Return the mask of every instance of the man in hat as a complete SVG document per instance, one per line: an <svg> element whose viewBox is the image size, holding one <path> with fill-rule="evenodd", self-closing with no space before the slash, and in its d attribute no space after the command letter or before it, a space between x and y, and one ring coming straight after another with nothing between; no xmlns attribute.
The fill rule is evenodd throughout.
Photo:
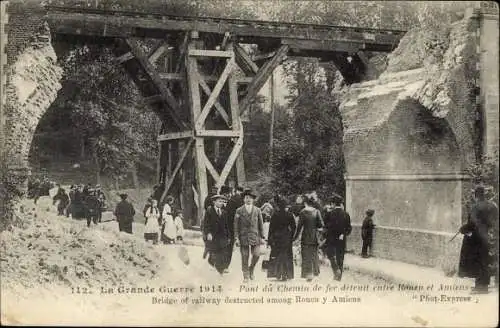
<svg viewBox="0 0 500 328"><path fill-rule="evenodd" d="M236 211L234 219L234 225L235 243L240 246L240 250L242 259L242 269L244 278L244 282L248 282L248 279L253 280L254 278L254 269L259 259L260 253L259 247L263 244L264 233L263 224L263 218L260 209L254 205L254 203L256 196L250 189L246 189L243 194L244 205L238 208ZM250 265L248 264L250 251L252 254Z"/></svg>
<svg viewBox="0 0 500 328"><path fill-rule="evenodd" d="M352 228L349 214L342 208L343 198L339 195L335 193L329 201L333 206L329 206L324 216L325 230L325 243L324 248L331 265L334 275L335 280L341 281L343 269L343 264L346 245L346 238L351 232Z"/></svg>
<svg viewBox="0 0 500 328"><path fill-rule="evenodd" d="M362 251L361 256L364 258L368 258L372 251L373 232L375 225L373 222L373 216L375 212L373 209L368 209L366 212L366 216L363 221L361 229L362 245ZM370 250L368 254L368 249Z"/></svg>
<svg viewBox="0 0 500 328"><path fill-rule="evenodd" d="M468 222L460 228L460 232L465 235L464 242L469 242L468 254L464 254L463 247L460 256L459 274L464 271L470 272L467 276L475 278L475 286L472 293L488 293L488 286L490 282L491 275L497 276L498 272L495 266L495 257L498 234L498 208L496 204L486 198L484 186L480 185L475 188L474 194L475 201L470 210ZM467 266L470 268L463 268Z"/></svg>
<svg viewBox="0 0 500 328"><path fill-rule="evenodd" d="M228 265L229 266L232 260L233 251L235 242L234 225L234 219L236 211L239 207L244 206L244 203L242 195L243 191L244 191L242 187L238 186L235 189L235 193L229 200L226 207L226 210L228 214L229 224L231 243L230 247L231 251L229 252Z"/></svg>
<svg viewBox="0 0 500 328"><path fill-rule="evenodd" d="M89 189L85 201L86 207L86 211L87 227L90 227L90 223L92 222L96 225L98 224L100 208L101 206L97 195L97 191L94 189Z"/></svg>
<svg viewBox="0 0 500 328"><path fill-rule="evenodd" d="M226 210L224 208L224 204L227 200L225 196L221 195L215 195L210 198L214 206L211 206L205 211L203 229L203 234L206 239L206 247L209 251L209 256L208 260L209 264L215 267L218 272L222 275L227 267L228 255L230 250L231 240L230 235L229 222Z"/></svg>
<svg viewBox="0 0 500 328"><path fill-rule="evenodd" d="M119 224L119 232L123 231L132 234L132 226L133 218L135 214L135 210L132 204L127 200L128 195L123 193L119 195L121 200L117 205L115 209L114 214L116 217Z"/></svg>

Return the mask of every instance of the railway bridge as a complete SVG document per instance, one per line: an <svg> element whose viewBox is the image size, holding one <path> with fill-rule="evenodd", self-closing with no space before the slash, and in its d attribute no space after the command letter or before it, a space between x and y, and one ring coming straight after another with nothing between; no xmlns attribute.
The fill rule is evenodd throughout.
<svg viewBox="0 0 500 328"><path fill-rule="evenodd" d="M386 72L377 80L365 82L365 75L370 71L369 52L394 52L405 35L405 31L229 19L171 16L160 14L63 7L45 7L42 22L46 22L50 34L39 32L33 50L15 54L10 58L13 69L7 85L1 119L3 162L8 167L7 184L12 191L25 180L28 173L27 157L36 124L57 94L61 71L56 67L54 50L62 43L95 42L111 46L116 56L116 64L124 67L141 91L145 101L159 116L163 125L158 140L160 148L158 179L162 188L162 199L168 194L178 195L186 216L201 219L204 200L212 186L220 187L230 178L245 185L245 165L241 151L244 146L244 133L241 119L275 68L287 58L295 56L316 57L323 61L333 62L349 86L341 96L345 135L347 205L356 228L366 207L374 207L380 217L375 247L381 256L433 266L446 240L461 221L463 200L468 188L464 167L498 148L498 73L498 49L498 8L487 1L467 14L466 19L450 27L449 34L462 41L450 41L443 51L443 62L429 66L423 59L417 69ZM28 69L14 60L21 55L35 64ZM145 47L144 39L155 40L153 47ZM40 88L40 79L45 79L46 88ZM37 72L37 78L28 77L30 72ZM39 60L45 61L42 68L36 65ZM356 244L359 237L354 236L351 244ZM24 88L15 87L20 80ZM254 45L250 53L248 44Z"/></svg>

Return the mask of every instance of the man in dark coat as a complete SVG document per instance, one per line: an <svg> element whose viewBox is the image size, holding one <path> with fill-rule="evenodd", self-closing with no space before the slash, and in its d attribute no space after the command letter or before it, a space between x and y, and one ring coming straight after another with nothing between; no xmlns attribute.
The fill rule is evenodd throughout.
<svg viewBox="0 0 500 328"><path fill-rule="evenodd" d="M362 245L362 257L365 258L369 257L368 248L370 249L370 255L372 251L373 233L373 231L375 227L375 225L373 222L373 216L375 212L371 209L370 209L366 211L366 216L364 220L363 221L361 229Z"/></svg>
<svg viewBox="0 0 500 328"><path fill-rule="evenodd" d="M114 214L116 217L119 224L119 231L123 231L132 234L132 226L133 218L135 214L135 210L132 204L127 201L128 194L120 194L121 201L117 205Z"/></svg>
<svg viewBox="0 0 500 328"><path fill-rule="evenodd" d="M99 214L101 205L98 198L97 191L92 189L90 189L87 196L86 197L85 201L86 207L86 211L87 227L90 227L90 223L92 222L96 225L98 224L99 218Z"/></svg>
<svg viewBox="0 0 500 328"><path fill-rule="evenodd" d="M223 195L214 195L211 199L213 203L206 211L204 216L203 233L206 239L206 246L209 251L209 257L208 262L222 275L227 267L228 255L231 243L228 216L226 211L223 207L224 202L228 200Z"/></svg>
<svg viewBox="0 0 500 328"><path fill-rule="evenodd" d="M226 210L228 214L228 219L230 223L229 226L231 243L230 247L231 251L229 252L228 263L228 268L231 263L235 240L234 229L234 217L237 209L244 205L242 194L244 188L237 186L235 192L235 193L229 200L226 206Z"/></svg>
<svg viewBox="0 0 500 328"><path fill-rule="evenodd" d="M331 264L335 279L339 281L341 280L343 269L343 264L346 245L346 237L351 233L352 228L349 214L342 207L343 198L336 194L332 197L331 201L333 208L326 211L324 219L325 227L325 250Z"/></svg>
<svg viewBox="0 0 500 328"><path fill-rule="evenodd" d="M473 290L474 293L487 293L491 275L496 275L496 268L492 269L496 260L492 256L495 252L496 238L498 238L498 206L493 202L486 199L484 186L477 186L475 189L475 201L472 205L469 215L468 222L460 228L460 232L465 235L460 256L459 271L459 276L466 276L475 278L475 286Z"/></svg>
<svg viewBox="0 0 500 328"><path fill-rule="evenodd" d="M69 204L70 200L68 195L63 188L59 188L58 192L57 193L53 198L54 205L58 200L59 202L57 206L58 216L61 216L65 214L64 212L67 207Z"/></svg>

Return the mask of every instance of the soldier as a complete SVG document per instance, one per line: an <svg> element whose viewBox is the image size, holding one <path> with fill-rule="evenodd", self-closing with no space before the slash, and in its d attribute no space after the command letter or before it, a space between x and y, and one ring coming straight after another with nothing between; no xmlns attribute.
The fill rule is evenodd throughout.
<svg viewBox="0 0 500 328"><path fill-rule="evenodd" d="M119 224L119 232L124 231L124 232L132 234L132 226L133 218L135 214L135 210L132 204L128 200L127 202L128 195L124 193L120 194L121 201L117 205L115 209L114 214L116 217Z"/></svg>

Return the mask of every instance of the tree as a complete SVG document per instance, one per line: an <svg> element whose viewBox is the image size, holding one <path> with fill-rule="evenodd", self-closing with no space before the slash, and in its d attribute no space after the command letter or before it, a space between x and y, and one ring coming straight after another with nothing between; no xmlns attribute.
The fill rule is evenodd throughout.
<svg viewBox="0 0 500 328"><path fill-rule="evenodd" d="M324 197L333 192L343 193L344 189L343 175L344 171L344 162L342 148L342 141L343 133L341 117L336 100L327 87L317 61L312 59L300 59L293 62L288 62L285 66L285 71L292 76L287 82L292 95L286 108L278 108L276 120L276 138L273 162L273 184L276 191L285 194L310 192L315 189L320 196Z"/></svg>

